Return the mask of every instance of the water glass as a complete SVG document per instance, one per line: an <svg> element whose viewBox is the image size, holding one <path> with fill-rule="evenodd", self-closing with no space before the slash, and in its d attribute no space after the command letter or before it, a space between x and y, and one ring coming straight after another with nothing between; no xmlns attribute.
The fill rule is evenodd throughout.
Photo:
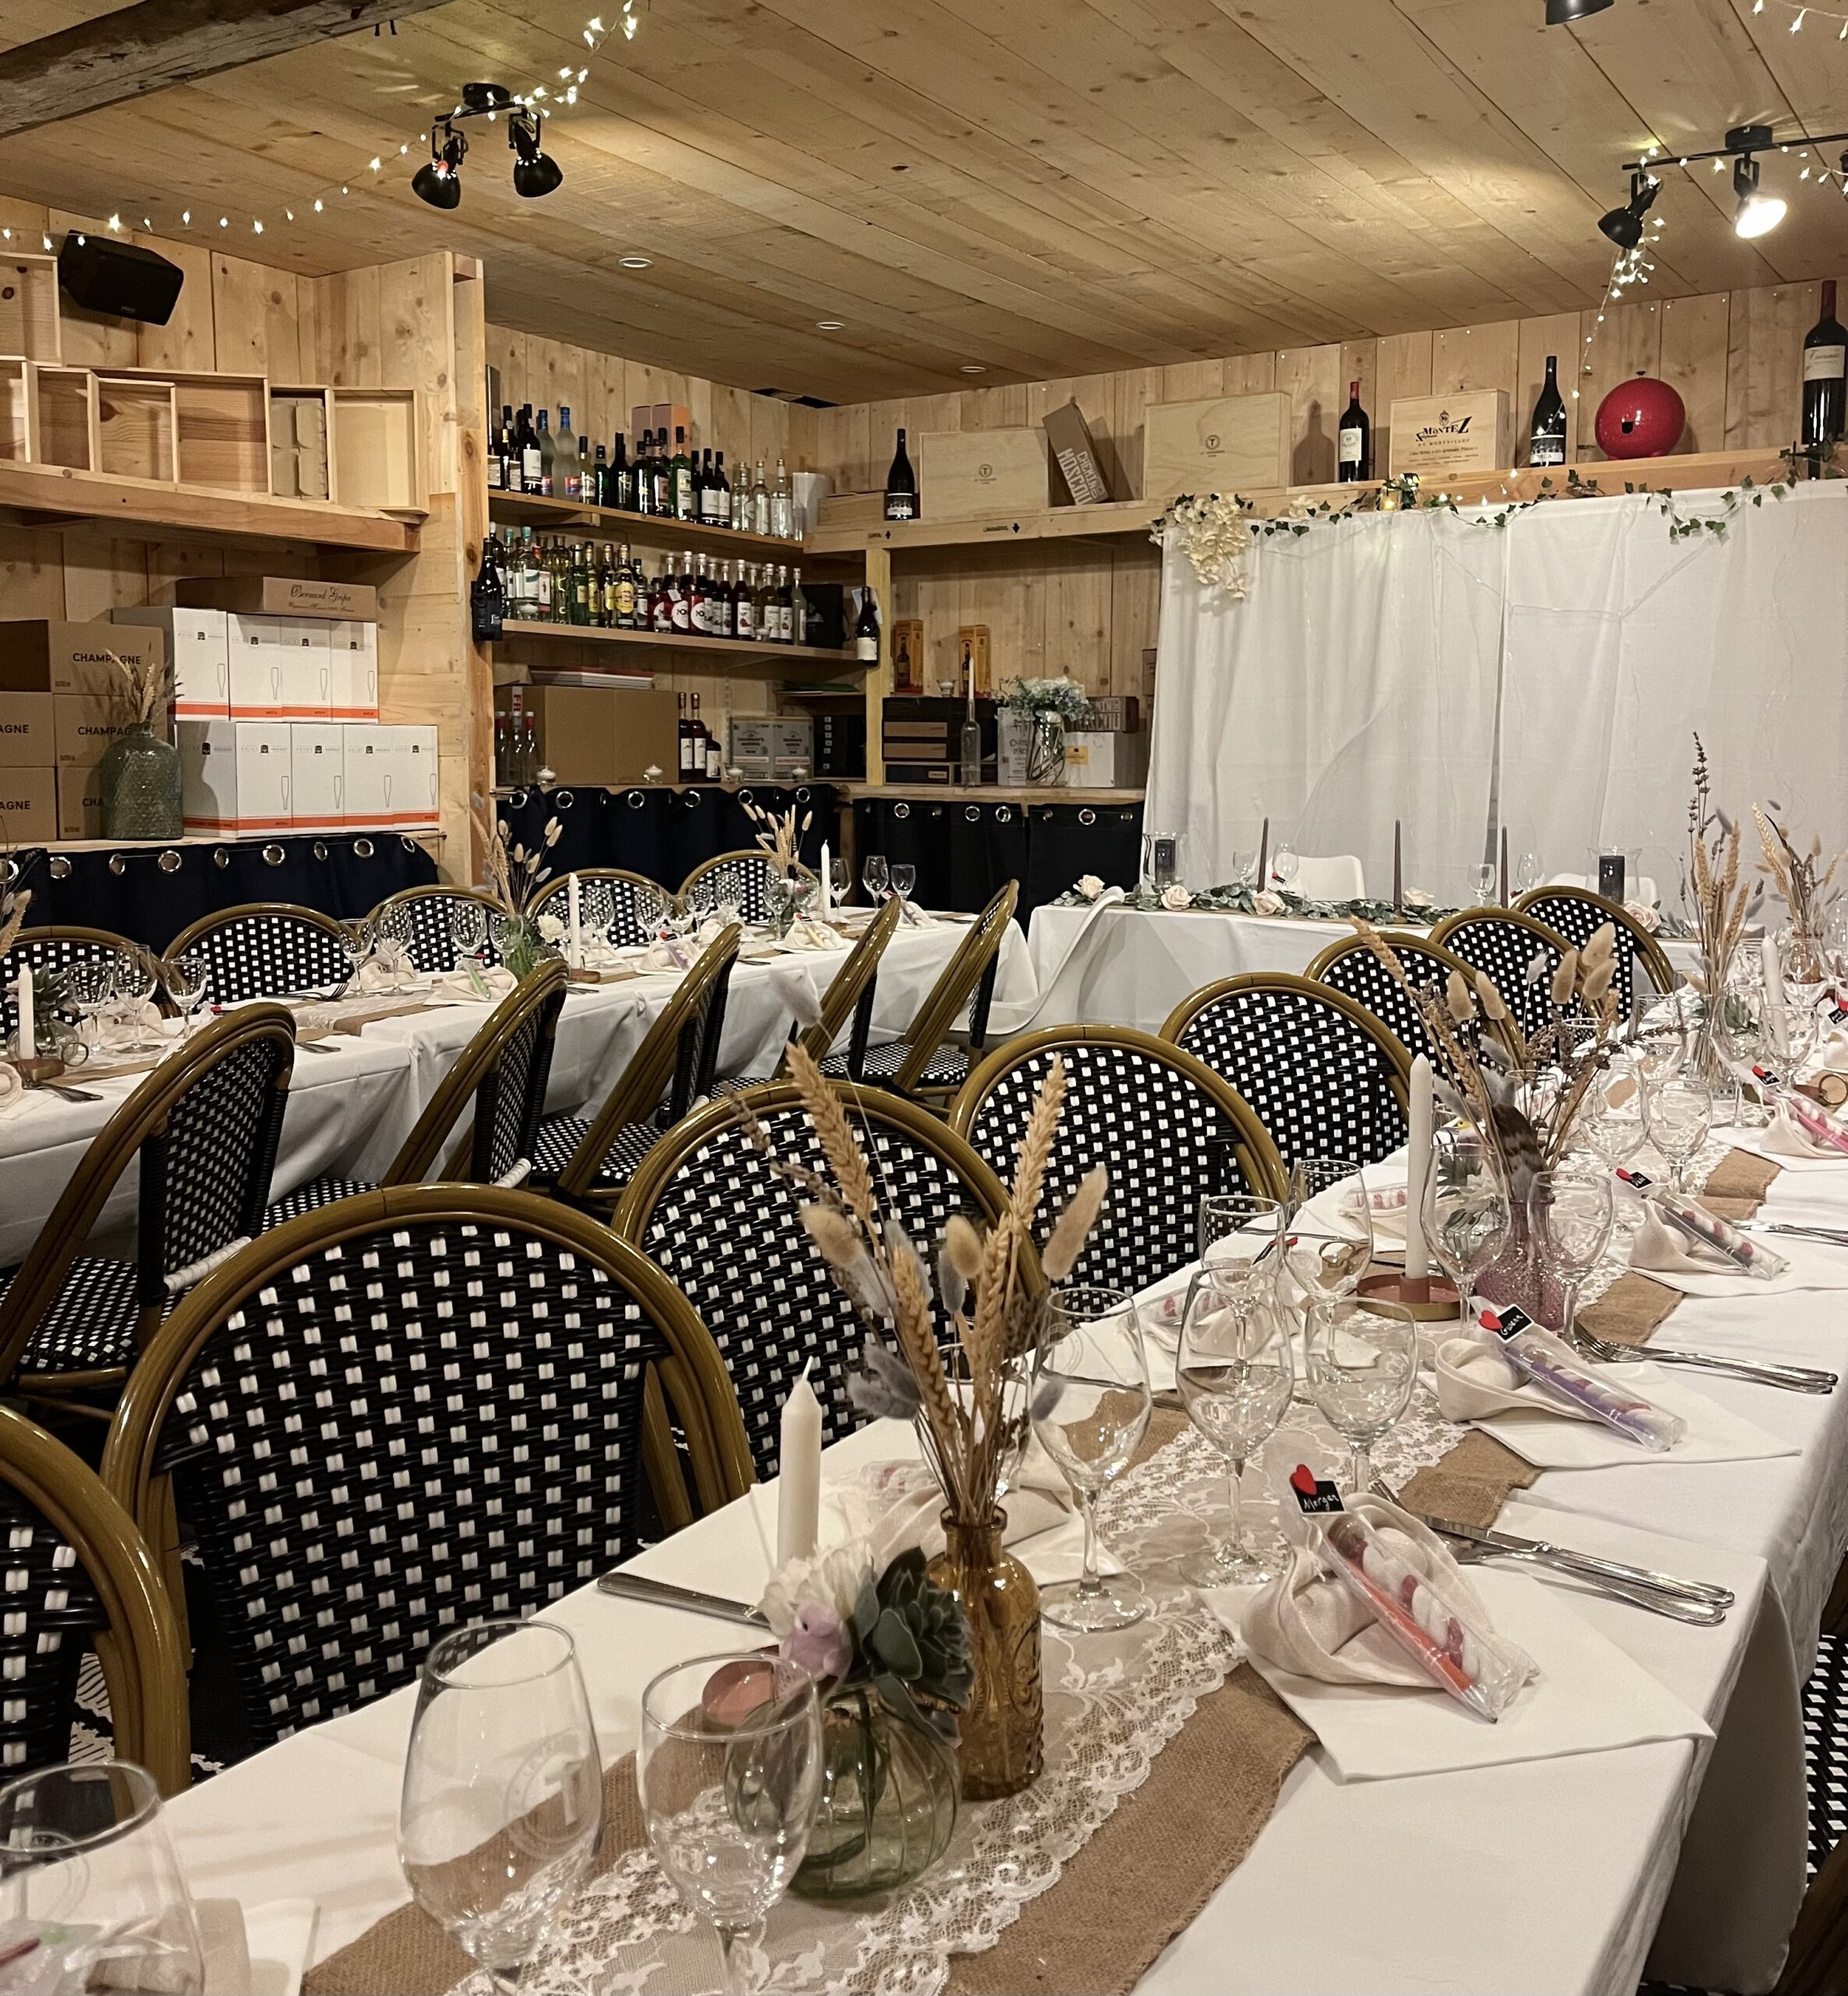
<svg viewBox="0 0 1848 1996"><path fill-rule="evenodd" d="M1584 1094L1583 1129L1587 1144L1595 1155L1613 1170L1630 1163L1648 1139L1646 1104L1648 1084L1641 1058L1634 1053L1617 1050L1610 1054L1608 1064L1595 1071Z"/></svg>
<svg viewBox="0 0 1848 1996"><path fill-rule="evenodd" d="M449 931L455 963L480 960L487 941L487 910L484 904L472 898L457 898L448 903Z"/></svg>
<svg viewBox="0 0 1848 1996"><path fill-rule="evenodd" d="M1258 856L1255 849L1234 849L1230 856L1230 879L1237 884L1258 885L1255 879Z"/></svg>
<svg viewBox="0 0 1848 1996"><path fill-rule="evenodd" d="M1536 852L1528 851L1520 854L1513 883L1517 894L1524 894L1541 883L1542 875L1541 858Z"/></svg>
<svg viewBox="0 0 1848 1996"><path fill-rule="evenodd" d="M1528 1191L1527 1204L1530 1233L1544 1266L1558 1281L1563 1300L1559 1334L1575 1346L1577 1299L1584 1283L1608 1247L1614 1220L1613 1180L1607 1172L1575 1170L1569 1166L1537 1173Z"/></svg>
<svg viewBox="0 0 1848 1996"><path fill-rule="evenodd" d="M151 952L138 946L131 952L117 956L114 961L114 993L122 1007L126 1028L125 1042L128 1051L138 1052L156 1042L148 1041L143 1013L161 984L158 961Z"/></svg>
<svg viewBox="0 0 1848 1996"><path fill-rule="evenodd" d="M1380 1301L1363 1304L1348 1298L1317 1298L1310 1304L1305 1337L1305 1367L1313 1403L1350 1447L1350 1492L1364 1493L1372 1484L1371 1447L1400 1419L1408 1406L1418 1376L1419 1357L1418 1326L1411 1311L1403 1304Z"/></svg>
<svg viewBox="0 0 1848 1996"><path fill-rule="evenodd" d="M1495 901L1497 887L1497 869L1492 863L1479 863L1471 868L1471 887L1475 903L1480 906L1489 905Z"/></svg>
<svg viewBox="0 0 1848 1996"><path fill-rule="evenodd" d="M362 970L372 956L376 942L375 928L370 915L365 917L343 918L339 922L342 947L349 964L347 978L338 996L352 991Z"/></svg>
<svg viewBox="0 0 1848 1996"><path fill-rule="evenodd" d="M824 1752L816 1682L792 1664L760 1651L708 1656L662 1672L643 1690L636 1776L650 1838L658 1862L689 1907L713 1926L722 1954L724 1989L732 1993L752 1987L765 1920L801 1866L820 1794Z"/></svg>
<svg viewBox="0 0 1848 1996"><path fill-rule="evenodd" d="M1372 1216L1361 1165L1350 1160L1299 1158L1290 1166L1290 1193L1294 1208L1285 1226L1284 1268L1305 1301L1352 1295L1372 1263L1373 1248Z"/></svg>
<svg viewBox="0 0 1848 1996"><path fill-rule="evenodd" d="M1712 1099L1706 1086L1693 1077L1676 1076L1649 1091L1644 1111L1651 1138L1670 1168L1671 1183L1676 1191L1686 1191L1687 1166L1705 1144L1710 1131L1713 1111Z"/></svg>
<svg viewBox="0 0 1848 1996"><path fill-rule="evenodd" d="M168 993L180 1014L182 1039L189 1036L193 1027L195 1014L204 1002L210 986L210 963L202 951L189 950L175 957L163 959L159 968Z"/></svg>
<svg viewBox="0 0 1848 1996"><path fill-rule="evenodd" d="M1290 844L1281 841L1270 858L1270 870L1274 879L1285 890L1292 890L1300 869L1300 857Z"/></svg>
<svg viewBox="0 0 1848 1996"><path fill-rule="evenodd" d="M398 1843L401 1863L414 1899L501 1991L513 1991L562 1908L590 1874L604 1821L604 1795L597 1738L571 1635L557 1625L537 1620L486 1622L452 1633L434 1644L423 1664L401 1798Z"/></svg>
<svg viewBox="0 0 1848 1996"><path fill-rule="evenodd" d="M868 896L875 905L883 901L886 896L889 883L888 865L884 855L874 854L867 856L862 862L862 880Z"/></svg>
<svg viewBox="0 0 1848 1996"><path fill-rule="evenodd" d="M916 872L915 865L894 862L889 866L889 880L893 891L902 901L908 901L915 884Z"/></svg>
<svg viewBox="0 0 1848 1996"><path fill-rule="evenodd" d="M1480 1138L1471 1128L1455 1127L1435 1131L1431 1166L1425 1181L1421 1212L1421 1228L1428 1248L1459 1294L1460 1320L1466 1326L1472 1321L1474 1287L1506 1247L1513 1225L1508 1194Z"/></svg>
<svg viewBox="0 0 1848 1996"><path fill-rule="evenodd" d="M1177 1381L1191 1422L1228 1463L1230 1529L1224 1541L1208 1542L1183 1568L1184 1578L1200 1587L1261 1582L1273 1577L1274 1566L1247 1539L1241 1510L1241 1482L1247 1462L1276 1428L1290 1400L1294 1382L1291 1336L1292 1314L1283 1310L1267 1285L1225 1282L1209 1265L1194 1284L1182 1324L1177 1357Z"/></svg>
<svg viewBox="0 0 1848 1996"><path fill-rule="evenodd" d="M130 1762L112 1761L41 1768L0 1788L0 1961L34 1963L32 1976L16 1986L47 1989L110 1988L162 1991L165 1996L198 1996L205 1987L204 1955L193 1903L168 1835L157 1786L150 1775Z"/></svg>
<svg viewBox="0 0 1848 1996"><path fill-rule="evenodd" d="M581 938L586 962L601 962L609 949L611 933L616 916L612 885L606 880L583 879L579 886Z"/></svg>
<svg viewBox="0 0 1848 1996"><path fill-rule="evenodd" d="M1205 1270L1223 1283L1234 1284L1275 1277L1283 1265L1279 1248L1287 1209L1283 1202L1259 1194L1211 1194L1201 1198L1198 1208L1198 1238L1199 1256Z"/></svg>
<svg viewBox="0 0 1848 1996"><path fill-rule="evenodd" d="M116 995L116 960L111 957L77 959L63 967L59 974L66 995L80 1016L80 1039L94 1056L99 1042L101 1032L97 1016L112 1003Z"/></svg>
<svg viewBox="0 0 1848 1996"><path fill-rule="evenodd" d="M1679 993L1664 996L1652 992L1638 992L1632 998L1625 1038L1643 1081L1650 1087L1679 1074L1686 1065L1691 1029L1687 1007Z"/></svg>
<svg viewBox="0 0 1848 1996"><path fill-rule="evenodd" d="M1086 1528L1083 1572L1080 1579L1041 1587L1042 1612L1057 1626L1084 1632L1120 1630L1144 1618L1149 1607L1142 1581L1132 1573L1099 1574L1096 1508L1101 1491L1128 1467L1146 1432L1152 1405L1144 1342L1135 1301L1120 1289L1074 1286L1055 1291L1048 1303L1044 1336L1034 1355L1031 1404L1032 1429L1078 1498Z"/></svg>

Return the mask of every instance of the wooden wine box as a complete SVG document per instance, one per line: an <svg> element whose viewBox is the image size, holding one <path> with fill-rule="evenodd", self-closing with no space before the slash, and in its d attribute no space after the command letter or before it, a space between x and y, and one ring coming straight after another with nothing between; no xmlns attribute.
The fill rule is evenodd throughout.
<svg viewBox="0 0 1848 1996"><path fill-rule="evenodd" d="M954 521L989 512L1043 510L1050 504L1049 446L1044 430L1036 426L968 431L922 432L916 438L920 513L926 520Z"/></svg>
<svg viewBox="0 0 1848 1996"><path fill-rule="evenodd" d="M1510 468L1513 463L1513 439L1508 394L1499 389L1394 400L1390 405L1390 475L1395 477L1411 472L1421 476L1489 472Z"/></svg>
<svg viewBox="0 0 1848 1996"><path fill-rule="evenodd" d="M1285 487L1290 483L1291 410L1288 395L1267 392L1149 406L1145 410L1143 497L1162 501L1184 493L1226 494Z"/></svg>

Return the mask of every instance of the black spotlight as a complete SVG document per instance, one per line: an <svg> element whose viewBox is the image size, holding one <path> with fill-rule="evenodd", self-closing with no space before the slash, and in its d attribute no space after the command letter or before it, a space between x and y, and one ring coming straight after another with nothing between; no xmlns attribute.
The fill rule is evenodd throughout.
<svg viewBox="0 0 1848 1996"><path fill-rule="evenodd" d="M1607 212L1599 221L1598 229L1620 249L1627 250L1636 248L1642 238L1644 218L1657 196L1660 185L1641 171L1633 172L1630 196L1627 204Z"/></svg>
<svg viewBox="0 0 1848 1996"><path fill-rule="evenodd" d="M565 176L555 161L541 150L542 116L529 109L522 109L509 119L509 143L518 155L512 176L516 193L526 198L536 198L548 194L560 186Z"/></svg>
<svg viewBox="0 0 1848 1996"><path fill-rule="evenodd" d="M458 172L467 150L466 140L445 121L431 133L432 159L419 169L412 181L412 191L429 206L451 211L459 206L462 194ZM439 129L443 140L439 147Z"/></svg>
<svg viewBox="0 0 1848 1996"><path fill-rule="evenodd" d="M1605 10L1613 4L1613 0L1545 0L1545 23L1548 27L1569 24Z"/></svg>

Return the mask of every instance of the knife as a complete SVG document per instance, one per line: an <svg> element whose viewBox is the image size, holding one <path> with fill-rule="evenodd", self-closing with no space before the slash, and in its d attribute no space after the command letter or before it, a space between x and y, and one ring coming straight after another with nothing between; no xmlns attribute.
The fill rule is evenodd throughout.
<svg viewBox="0 0 1848 1996"><path fill-rule="evenodd" d="M1712 1605L1724 1608L1733 1605L1736 1597L1730 1590L1708 1584L1678 1580L1672 1576L1584 1553L1549 1541L1530 1539L1432 1516L1422 1520L1432 1531L1487 1548L1536 1557L1565 1570L1616 1580L1673 1598Z"/></svg>
<svg viewBox="0 0 1848 1996"><path fill-rule="evenodd" d="M1814 1240L1831 1244L1848 1247L1848 1232L1821 1227L1751 1219L1731 1222L1738 1230Z"/></svg>
<svg viewBox="0 0 1848 1996"><path fill-rule="evenodd" d="M599 1589L612 1595L743 1623L764 1630L769 1626L764 1616L750 1604L628 1573L614 1570L599 1577Z"/></svg>

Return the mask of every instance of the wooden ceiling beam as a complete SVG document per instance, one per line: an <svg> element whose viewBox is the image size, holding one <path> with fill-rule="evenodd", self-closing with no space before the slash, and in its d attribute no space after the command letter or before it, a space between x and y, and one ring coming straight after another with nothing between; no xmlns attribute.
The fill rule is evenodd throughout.
<svg viewBox="0 0 1848 1996"><path fill-rule="evenodd" d="M138 0L138 3L0 52L0 137L11 136L429 9L446 0Z"/></svg>

